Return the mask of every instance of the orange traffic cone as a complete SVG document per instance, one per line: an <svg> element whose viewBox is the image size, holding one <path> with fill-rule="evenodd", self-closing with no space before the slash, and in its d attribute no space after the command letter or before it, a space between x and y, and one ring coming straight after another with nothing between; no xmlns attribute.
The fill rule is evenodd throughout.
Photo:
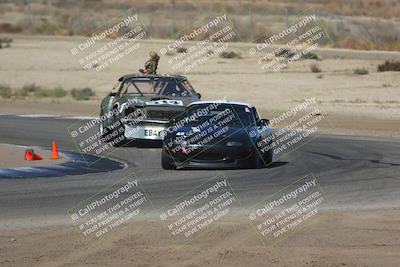
<svg viewBox="0 0 400 267"><path fill-rule="evenodd" d="M43 160L43 158L37 154L35 153L33 153L33 160Z"/></svg>
<svg viewBox="0 0 400 267"><path fill-rule="evenodd" d="M53 139L52 144L52 152L51 159L56 160L54 159L58 159L60 158L57 150L57 146L55 141Z"/></svg>
<svg viewBox="0 0 400 267"><path fill-rule="evenodd" d="M33 149L26 149L25 152L25 160L30 161L34 160L33 159L33 155L34 155Z"/></svg>

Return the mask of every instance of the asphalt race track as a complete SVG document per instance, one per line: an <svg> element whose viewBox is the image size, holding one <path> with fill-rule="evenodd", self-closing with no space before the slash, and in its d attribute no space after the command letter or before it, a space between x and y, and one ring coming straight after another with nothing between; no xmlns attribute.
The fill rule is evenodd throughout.
<svg viewBox="0 0 400 267"><path fill-rule="evenodd" d="M400 205L400 139L371 138L328 135L319 135L314 140L274 163L271 167L257 170L248 169L238 170L194 170L164 171L161 167L160 159L161 149L155 148L123 147L112 153L111 157L127 163L127 168L107 172L57 177L36 177L21 179L0 179L0 211L2 223L28 222L41 224L51 221L70 222L70 218L66 215L66 210L125 176L135 173L156 208L172 200L189 191L198 185L221 172L227 176L231 185L244 206L249 206L272 194L299 177L312 173L316 177L328 200L331 208L339 209L358 208L395 207ZM58 118L31 118L4 115L0 117L0 143L49 147L52 139L56 140L60 149L74 151L74 145L66 130L75 120Z"/></svg>

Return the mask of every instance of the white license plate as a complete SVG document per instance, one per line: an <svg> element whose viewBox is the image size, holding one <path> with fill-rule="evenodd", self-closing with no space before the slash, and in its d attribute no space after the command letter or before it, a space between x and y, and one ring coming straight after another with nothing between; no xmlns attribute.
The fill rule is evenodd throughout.
<svg viewBox="0 0 400 267"><path fill-rule="evenodd" d="M125 126L125 137L129 139L131 138L138 139L163 140L162 139L161 132L166 128L162 127L135 127Z"/></svg>

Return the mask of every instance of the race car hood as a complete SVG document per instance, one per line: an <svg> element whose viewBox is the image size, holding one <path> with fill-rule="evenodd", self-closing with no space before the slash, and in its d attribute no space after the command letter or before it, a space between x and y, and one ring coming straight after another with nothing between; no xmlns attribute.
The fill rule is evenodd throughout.
<svg viewBox="0 0 400 267"><path fill-rule="evenodd" d="M207 146L214 145L222 141L231 142L235 142L239 143L244 146L247 146L251 144L249 138L248 131L242 127L233 125L220 126L212 124L208 126L201 129L197 126L184 126L179 128L175 131L169 131L166 136L164 140L169 142L170 141L176 142L176 140L183 141L187 141L188 145L203 146Z"/></svg>
<svg viewBox="0 0 400 267"><path fill-rule="evenodd" d="M196 97L172 97L156 95L137 96L131 95L123 95L122 97L118 98L118 102L123 103L129 103L131 107L132 106L138 107L153 106L167 106L169 107L174 106L178 107L180 106L185 107L189 105L191 103L198 100L198 98Z"/></svg>
<svg viewBox="0 0 400 267"><path fill-rule="evenodd" d="M187 105L192 102L192 99L187 97L183 98L179 98L169 99L161 97L152 96L140 97L129 97L125 96L122 98L118 99L114 105L118 106L121 112L124 111L123 115L127 115L134 112L139 108L143 114L146 114L146 120L157 120L166 122L171 119L177 116L184 111Z"/></svg>

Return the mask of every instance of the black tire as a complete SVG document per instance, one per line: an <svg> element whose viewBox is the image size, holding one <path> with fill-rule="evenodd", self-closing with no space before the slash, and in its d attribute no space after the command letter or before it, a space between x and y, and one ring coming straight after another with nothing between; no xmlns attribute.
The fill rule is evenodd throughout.
<svg viewBox="0 0 400 267"><path fill-rule="evenodd" d="M102 123L100 126L100 128L101 138L105 141L103 142L107 142L107 143L112 141L112 138L109 138L108 135L110 131L110 129Z"/></svg>
<svg viewBox="0 0 400 267"><path fill-rule="evenodd" d="M115 147L120 147L126 144L128 142L127 141L124 135L124 127L123 122L119 121L119 126L112 129L106 125L107 124L103 121L100 126L100 130L102 138L106 141L104 142L111 143ZM112 134L116 131L119 133L114 136L110 137L107 135ZM103 110L101 110L100 115L101 118L104 114ZM117 143L116 140L120 140Z"/></svg>
<svg viewBox="0 0 400 267"><path fill-rule="evenodd" d="M267 165L271 164L273 161L273 149L271 149L267 151L264 156L264 160Z"/></svg>
<svg viewBox="0 0 400 267"><path fill-rule="evenodd" d="M253 156L250 158L249 167L254 169L258 169L262 167L263 166L263 162L261 158L261 157L257 151L254 151Z"/></svg>
<svg viewBox="0 0 400 267"><path fill-rule="evenodd" d="M112 129L103 125L102 137L105 142L110 143L115 147L119 147L122 146L127 143L127 141L124 135L124 127L122 123L121 122L119 126Z"/></svg>
<svg viewBox="0 0 400 267"><path fill-rule="evenodd" d="M106 141L104 142L109 142L112 140L107 140L107 134L109 130L108 129L105 122L103 121L101 121L99 127L99 129L101 136L102 139ZM100 117L104 116L104 114L103 110L101 110L100 115Z"/></svg>
<svg viewBox="0 0 400 267"><path fill-rule="evenodd" d="M171 170L176 169L175 165L173 161L165 150L163 148L162 152L161 163L163 169L167 170Z"/></svg>
<svg viewBox="0 0 400 267"><path fill-rule="evenodd" d="M121 121L119 125L117 128L113 129L119 132L118 133L113 139L112 145L115 147L120 147L126 144L127 143L127 139L125 138L124 131L125 129Z"/></svg>

